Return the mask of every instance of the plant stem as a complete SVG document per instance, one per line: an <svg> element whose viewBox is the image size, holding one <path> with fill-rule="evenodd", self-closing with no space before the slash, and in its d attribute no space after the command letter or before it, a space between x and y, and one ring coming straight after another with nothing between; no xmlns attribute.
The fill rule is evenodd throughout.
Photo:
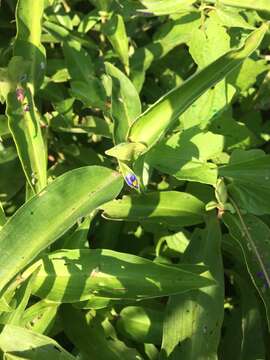
<svg viewBox="0 0 270 360"><path fill-rule="evenodd" d="M238 216L243 229L251 246L259 264L261 268L268 286L270 289L270 279L268 275L267 271L265 267L261 256L251 235L248 228L245 223L240 210L239 208L232 198L230 196L230 201L232 204Z"/></svg>

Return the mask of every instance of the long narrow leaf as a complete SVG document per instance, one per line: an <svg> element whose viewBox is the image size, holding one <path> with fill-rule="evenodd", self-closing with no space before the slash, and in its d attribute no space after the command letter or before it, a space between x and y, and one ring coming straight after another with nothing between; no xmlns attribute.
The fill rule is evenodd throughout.
<svg viewBox="0 0 270 360"><path fill-rule="evenodd" d="M34 359L43 360L53 359L58 360L75 360L75 357L70 354L64 349L54 340L50 338L45 336L25 329L14 325L6 325L0 335L0 346L1 350L5 353L6 359L23 359L36 360Z"/></svg>
<svg viewBox="0 0 270 360"><path fill-rule="evenodd" d="M170 359L175 359L182 358L186 360L200 359L216 359L218 346L220 339L223 316L224 291L223 276L223 270L221 254L221 231L217 220L213 214L208 220L207 231L195 234L185 254L185 261L202 261L209 266L211 276L217 281L218 285L205 288L171 298L167 306L167 313L164 321L161 359L166 359L171 355Z"/></svg>
<svg viewBox="0 0 270 360"><path fill-rule="evenodd" d="M65 232L81 217L87 215L99 206L117 196L122 187L122 180L119 174L111 170L101 167L94 166L90 167L83 167L69 172L56 179L53 183L49 184L43 191L34 197L18 210L14 216L5 224L0 233L0 250L1 254L0 265L0 290L24 267L40 253L43 249L49 245Z"/></svg>
<svg viewBox="0 0 270 360"><path fill-rule="evenodd" d="M76 302L85 300L94 295L101 297L116 299L139 299L159 297L171 294L175 294L214 284L213 280L206 278L202 275L193 272L179 267L165 266L137 256L108 250L92 249L94 250L84 249L78 250L64 250L56 252L44 257L32 266L34 267L41 266L33 286L33 293L39 297L58 302ZM26 272L32 270L31 266Z"/></svg>
<svg viewBox="0 0 270 360"><path fill-rule="evenodd" d="M17 33L14 45L14 55L18 62L14 61L15 73L20 71L21 66L25 64L27 70L17 78L13 78L14 82L12 89L9 93L7 99L7 108L6 112L9 120L9 127L15 142L17 149L26 177L31 188L37 192L46 186L47 178L46 170L47 166L46 153L45 147L40 128L40 116L36 109L34 99L34 94L42 82L45 69L45 50L41 44L41 32L42 28L41 24L44 7L44 0L38 0L34 1L28 0L19 0L17 5L16 12ZM9 71L13 73L13 69L9 67ZM20 94L18 99L18 90ZM12 78L15 75L11 74Z"/></svg>

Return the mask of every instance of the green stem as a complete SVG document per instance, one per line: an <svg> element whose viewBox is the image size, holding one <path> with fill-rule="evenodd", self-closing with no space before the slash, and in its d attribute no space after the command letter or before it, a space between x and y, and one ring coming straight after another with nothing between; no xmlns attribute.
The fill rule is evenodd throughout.
<svg viewBox="0 0 270 360"><path fill-rule="evenodd" d="M251 246L254 253L261 268L268 286L270 289L270 279L268 275L267 271L265 267L261 256L258 250L257 249L255 242L254 242L247 226L245 223L240 210L239 208L232 198L230 196L230 201L232 204L239 218L243 230L246 235L250 245Z"/></svg>

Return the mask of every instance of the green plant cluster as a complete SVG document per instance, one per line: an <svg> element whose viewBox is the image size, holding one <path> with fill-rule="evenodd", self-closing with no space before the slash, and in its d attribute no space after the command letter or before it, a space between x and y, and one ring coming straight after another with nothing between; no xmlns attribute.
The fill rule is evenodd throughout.
<svg viewBox="0 0 270 360"><path fill-rule="evenodd" d="M270 359L270 103L270 0L1 0L0 5L0 353L2 359L69 360L259 360Z"/></svg>

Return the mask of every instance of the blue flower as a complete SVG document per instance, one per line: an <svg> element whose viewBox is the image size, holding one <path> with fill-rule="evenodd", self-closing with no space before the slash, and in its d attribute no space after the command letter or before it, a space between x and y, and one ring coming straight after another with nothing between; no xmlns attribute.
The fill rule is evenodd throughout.
<svg viewBox="0 0 270 360"><path fill-rule="evenodd" d="M135 175L133 174L129 174L125 176L125 180L128 185L129 186L133 188L139 189L137 188L139 188L139 184L137 179Z"/></svg>

